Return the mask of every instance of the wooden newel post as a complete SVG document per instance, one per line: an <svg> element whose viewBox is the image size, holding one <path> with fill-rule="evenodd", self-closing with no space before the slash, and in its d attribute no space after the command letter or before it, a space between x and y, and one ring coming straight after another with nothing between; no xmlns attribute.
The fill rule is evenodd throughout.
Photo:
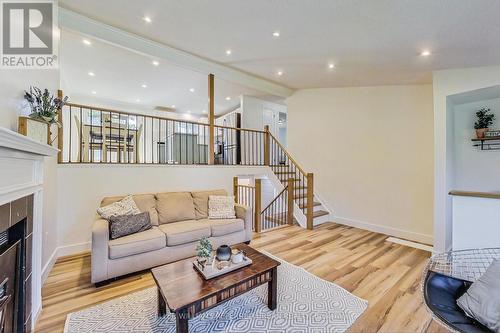
<svg viewBox="0 0 500 333"><path fill-rule="evenodd" d="M254 222L255 224L254 229L257 233L261 232L261 209L262 211L261 203L261 199L262 195L261 190L261 179L255 179L255 191L254 216Z"/></svg>
<svg viewBox="0 0 500 333"><path fill-rule="evenodd" d="M270 166L270 135L269 126L267 125L265 125L264 130L265 131L264 136L264 165Z"/></svg>
<svg viewBox="0 0 500 333"><path fill-rule="evenodd" d="M214 163L214 150L215 146L214 129L214 121L215 117L214 112L214 74L208 74L208 99L209 103L208 112L209 134L208 164L213 165Z"/></svg>
<svg viewBox="0 0 500 333"><path fill-rule="evenodd" d="M235 199L235 203L239 203L238 192L238 177L233 177L233 194Z"/></svg>
<svg viewBox="0 0 500 333"><path fill-rule="evenodd" d="M58 113L58 121L60 124L60 126L58 126L57 133L57 148L59 149L58 156L58 163L62 163L63 161L63 110L59 108ZM64 95L62 90L58 90L57 93L57 97L61 100L62 100Z"/></svg>
<svg viewBox="0 0 500 333"><path fill-rule="evenodd" d="M294 201L294 194L295 188L294 190L295 179L293 178L289 178L288 181L287 208L287 221L288 225L293 225L293 221Z"/></svg>
<svg viewBox="0 0 500 333"><path fill-rule="evenodd" d="M313 173L308 173L306 177L307 177L307 210L306 214L307 220L307 227L308 231L313 229L313 213L314 191L314 180Z"/></svg>

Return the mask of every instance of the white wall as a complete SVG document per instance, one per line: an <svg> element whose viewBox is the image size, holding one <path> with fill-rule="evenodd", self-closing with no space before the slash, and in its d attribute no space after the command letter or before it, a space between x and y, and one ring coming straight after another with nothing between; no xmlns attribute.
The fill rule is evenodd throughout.
<svg viewBox="0 0 500 333"><path fill-rule="evenodd" d="M451 199L447 192L453 189L453 164L454 160L453 155L454 144L453 133L453 113L454 106L449 102L450 96L474 90L500 85L500 66L493 67L483 67L437 71L433 73L434 120L434 151L435 155L434 176L435 180L434 187L434 250L439 251L445 251L451 249L452 222Z"/></svg>
<svg viewBox="0 0 500 333"><path fill-rule="evenodd" d="M477 102L457 105L454 108L454 164L453 181L455 190L494 192L500 191L500 182L498 181L500 174L498 166L500 165L500 151L496 150L490 151L483 151L478 148L473 146L471 139L475 137L474 123L476 120L475 112L482 107L490 108L496 119L490 129L496 129L500 128L500 98L487 100Z"/></svg>
<svg viewBox="0 0 500 333"><path fill-rule="evenodd" d="M314 172L315 190L332 214L334 221L427 243L432 243L432 194L433 178L432 87L428 85L390 86L299 90L287 100L288 108L288 146L292 155L307 172Z"/></svg>
<svg viewBox="0 0 500 333"><path fill-rule="evenodd" d="M26 70L22 69L18 70L10 69L11 70L0 69L0 127L4 127L17 132L18 115L26 115L30 113L28 106L23 100L24 90L28 90L30 85L48 89L56 95L59 84L59 70ZM57 245L57 229L55 192L56 188L56 158L45 158L44 173L43 206L42 229L43 233L42 258L42 268L48 262L50 257Z"/></svg>
<svg viewBox="0 0 500 333"><path fill-rule="evenodd" d="M61 165L57 166L58 188L57 193L59 204L58 214L59 228L59 246L64 247L58 254L67 254L88 249L91 236L91 227L96 215L96 210L102 198L107 196L142 193L148 193L213 189L223 188L232 194L233 177L239 175L267 175L269 169L265 167L198 166L187 166L123 165Z"/></svg>

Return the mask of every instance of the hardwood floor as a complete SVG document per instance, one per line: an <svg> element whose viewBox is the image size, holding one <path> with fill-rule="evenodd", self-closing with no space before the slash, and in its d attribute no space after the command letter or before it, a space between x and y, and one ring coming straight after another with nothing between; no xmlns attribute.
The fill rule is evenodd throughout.
<svg viewBox="0 0 500 333"><path fill-rule="evenodd" d="M294 226L256 235L250 246L265 250L287 261L304 268L323 279L334 282L356 295L369 301L369 307L353 326L349 332L448 332L432 320L422 302L420 291L420 280L422 271L430 254L428 252L384 241L388 236L332 223L326 223L311 231ZM90 255L87 253L58 259L43 288L43 310L36 326L36 332L62 332L67 314L113 298L154 286L154 282L149 272L138 273L118 280L104 287L96 289L90 283Z"/></svg>

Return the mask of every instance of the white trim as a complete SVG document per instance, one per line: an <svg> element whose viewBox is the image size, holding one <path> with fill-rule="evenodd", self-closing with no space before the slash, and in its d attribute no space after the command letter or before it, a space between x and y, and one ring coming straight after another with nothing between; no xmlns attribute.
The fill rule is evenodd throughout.
<svg viewBox="0 0 500 333"><path fill-rule="evenodd" d="M41 277L42 286L43 286L48 276L55 264L58 258L57 253L58 248L56 248L52 253L49 259L45 265L42 270L42 279Z"/></svg>
<svg viewBox="0 0 500 333"><path fill-rule="evenodd" d="M6 128L0 127L0 146L11 149L43 156L56 156L59 150L53 147L46 144L41 143L30 138L10 130Z"/></svg>
<svg viewBox="0 0 500 333"><path fill-rule="evenodd" d="M431 235L419 233L386 226L373 224L366 222L337 216L333 216L333 222L340 224L346 225L370 231L384 234L395 237L402 238L426 244L433 244L433 236Z"/></svg>
<svg viewBox="0 0 500 333"><path fill-rule="evenodd" d="M70 245L60 246L56 249L57 251L57 258L65 256L71 255L82 252L89 251L91 250L91 242L89 241L87 242L79 243Z"/></svg>
<svg viewBox="0 0 500 333"><path fill-rule="evenodd" d="M387 237L386 241L414 248L426 251L433 253L434 251L432 246L419 243L410 241L403 239L392 237Z"/></svg>
<svg viewBox="0 0 500 333"><path fill-rule="evenodd" d="M208 74L212 73L218 78L274 95L285 97L291 96L294 90L284 86L258 77L231 67L214 62L195 55L136 35L92 19L67 9L59 7L58 13L59 24L61 28L65 28L128 49L134 52L168 60L170 62L182 67Z"/></svg>

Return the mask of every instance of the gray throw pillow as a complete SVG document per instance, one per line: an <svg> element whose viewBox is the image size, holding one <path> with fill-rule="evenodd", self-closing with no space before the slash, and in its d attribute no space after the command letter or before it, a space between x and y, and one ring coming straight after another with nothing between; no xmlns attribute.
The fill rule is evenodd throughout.
<svg viewBox="0 0 500 333"><path fill-rule="evenodd" d="M484 274L475 282L468 289L457 301L458 306L469 316L473 318L496 333L500 333L500 260L494 260Z"/></svg>
<svg viewBox="0 0 500 333"><path fill-rule="evenodd" d="M112 239L114 239L132 234L150 229L152 227L150 219L149 212L144 212L137 214L133 215L129 215L111 216L109 221L110 237Z"/></svg>

